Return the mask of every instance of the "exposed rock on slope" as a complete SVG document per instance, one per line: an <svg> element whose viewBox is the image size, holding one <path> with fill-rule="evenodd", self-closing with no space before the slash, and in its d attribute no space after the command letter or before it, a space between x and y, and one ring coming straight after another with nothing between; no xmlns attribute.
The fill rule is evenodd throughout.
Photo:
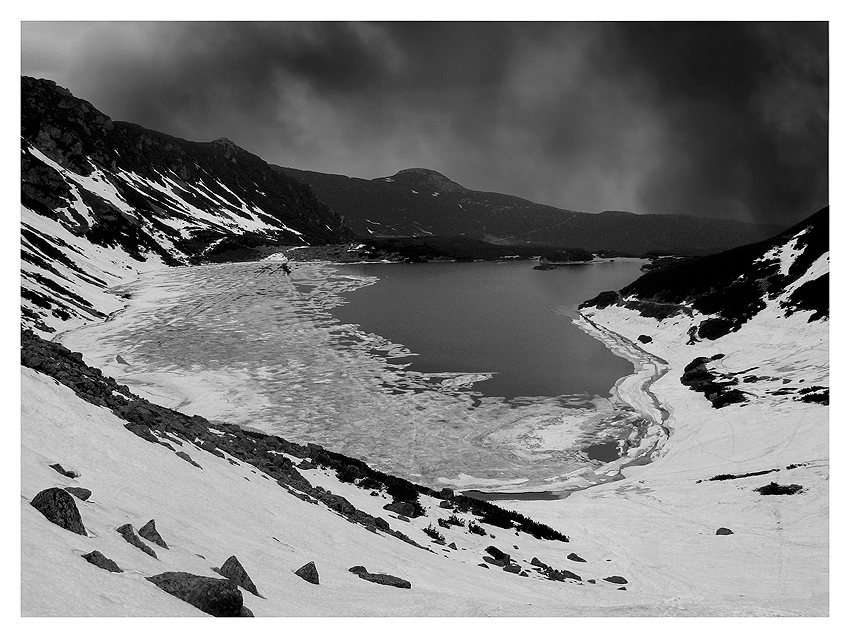
<svg viewBox="0 0 850 638"><path fill-rule="evenodd" d="M45 333L66 321L99 319L121 306L105 298L102 290L135 271L205 260L237 259L254 256L257 245L301 245L344 241L352 236L341 217L317 199L310 187L273 170L267 163L224 138L207 143L189 142L124 122L115 122L92 106L51 81L22 77L22 151L22 292L25 323Z"/></svg>

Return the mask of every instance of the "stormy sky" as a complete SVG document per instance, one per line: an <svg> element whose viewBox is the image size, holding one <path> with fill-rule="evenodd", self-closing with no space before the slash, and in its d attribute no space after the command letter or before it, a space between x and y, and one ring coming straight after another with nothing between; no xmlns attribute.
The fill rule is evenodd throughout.
<svg viewBox="0 0 850 638"><path fill-rule="evenodd" d="M591 211L611 209L647 213L679 213L790 225L828 203L828 28L826 23L570 23L566 22L240 23L73 23L22 23L22 74L53 79L112 117L192 140L207 141L224 136L274 164L367 178L386 176L408 167L431 167L470 189L497 191L564 208Z"/></svg>

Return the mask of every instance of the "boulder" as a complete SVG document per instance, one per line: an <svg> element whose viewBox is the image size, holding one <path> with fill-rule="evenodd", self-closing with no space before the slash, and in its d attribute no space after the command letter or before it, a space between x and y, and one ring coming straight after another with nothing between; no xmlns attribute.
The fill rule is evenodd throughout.
<svg viewBox="0 0 850 638"><path fill-rule="evenodd" d="M316 465L304 458L296 467L302 470L309 470L316 469Z"/></svg>
<svg viewBox="0 0 850 638"><path fill-rule="evenodd" d="M438 505L440 508L449 509L453 509L453 506L450 501L446 500L442 500Z"/></svg>
<svg viewBox="0 0 850 638"><path fill-rule="evenodd" d="M66 470L60 463L56 463L48 466L53 469L57 472L69 478L76 478L80 476L78 472L71 470Z"/></svg>
<svg viewBox="0 0 850 638"><path fill-rule="evenodd" d="M52 487L39 492L31 501L31 505L39 511L51 522L63 528L83 536L87 535L82 519L73 497L66 491L57 487Z"/></svg>
<svg viewBox="0 0 850 638"><path fill-rule="evenodd" d="M95 550L87 554L83 554L82 558L94 565L100 568L111 572L120 573L123 571L114 561L104 556L101 552Z"/></svg>
<svg viewBox="0 0 850 638"><path fill-rule="evenodd" d="M624 577L620 576L612 576L603 578L603 580L616 584L623 585L627 584L628 582Z"/></svg>
<svg viewBox="0 0 850 638"><path fill-rule="evenodd" d="M547 565L541 561L536 557L533 557L530 563L533 566L541 568L548 568L548 565Z"/></svg>
<svg viewBox="0 0 850 638"><path fill-rule="evenodd" d="M83 501L87 501L90 496L91 496L92 492L86 488L78 487L64 487L65 491L75 496Z"/></svg>
<svg viewBox="0 0 850 638"><path fill-rule="evenodd" d="M255 585L241 564L235 556L230 556L220 568L213 568L214 571L224 576L251 593L256 596L261 597Z"/></svg>
<svg viewBox="0 0 850 638"><path fill-rule="evenodd" d="M312 560L295 571L295 574L310 583L317 585L319 584L319 577L317 569L314 562Z"/></svg>
<svg viewBox="0 0 850 638"><path fill-rule="evenodd" d="M368 573L368 572L365 567L361 565L350 567L348 571L352 573L358 574L363 573Z"/></svg>
<svg viewBox="0 0 850 638"><path fill-rule="evenodd" d="M252 611L247 607L243 605L238 616L241 617L255 617Z"/></svg>
<svg viewBox="0 0 850 638"><path fill-rule="evenodd" d="M367 571L365 567L358 565L349 569L349 572L355 573L362 579L375 583L399 588L410 589L412 583L398 577L387 574L374 574Z"/></svg>
<svg viewBox="0 0 850 638"><path fill-rule="evenodd" d="M519 574L522 570L519 564L508 564L503 567L503 570L510 573Z"/></svg>
<svg viewBox="0 0 850 638"><path fill-rule="evenodd" d="M164 591L194 606L207 614L219 617L236 617L242 615L243 605L243 597L235 583L228 579L220 579L192 574L185 572L165 572L146 579Z"/></svg>
<svg viewBox="0 0 850 638"><path fill-rule="evenodd" d="M374 523L377 528L386 531L390 529L390 525L387 521L380 517L374 517Z"/></svg>
<svg viewBox="0 0 850 638"><path fill-rule="evenodd" d="M438 498L443 499L450 499L454 497L454 493L452 489L446 487L441 489L438 495Z"/></svg>
<svg viewBox="0 0 850 638"><path fill-rule="evenodd" d="M181 451L177 451L175 454L192 465L200 469L204 469L200 465L193 460L186 452Z"/></svg>
<svg viewBox="0 0 850 638"><path fill-rule="evenodd" d="M510 559L510 555L500 550L494 546L489 546L484 550L490 555L497 560L503 560Z"/></svg>
<svg viewBox="0 0 850 638"><path fill-rule="evenodd" d="M454 550L456 550L458 549L455 542L450 542L452 543L449 543L448 547Z"/></svg>
<svg viewBox="0 0 850 638"><path fill-rule="evenodd" d="M414 518L419 515L416 506L412 503L404 501L394 501L385 505L382 509L391 511L409 518Z"/></svg>
<svg viewBox="0 0 850 638"><path fill-rule="evenodd" d="M150 519L143 527L139 529L139 535L147 540L156 544L163 548L168 549L168 547L166 543L158 532L156 528L154 519Z"/></svg>
<svg viewBox="0 0 850 638"><path fill-rule="evenodd" d="M715 535L732 535L733 531L725 527L721 527L716 530Z"/></svg>
<svg viewBox="0 0 850 638"><path fill-rule="evenodd" d="M570 553L567 557L567 559L577 562L587 562L586 560L574 553Z"/></svg>
<svg viewBox="0 0 850 638"><path fill-rule="evenodd" d="M128 523L116 529L116 530L127 542L138 548L142 551L156 559L158 558L154 550L152 549L143 542L136 533L131 524Z"/></svg>

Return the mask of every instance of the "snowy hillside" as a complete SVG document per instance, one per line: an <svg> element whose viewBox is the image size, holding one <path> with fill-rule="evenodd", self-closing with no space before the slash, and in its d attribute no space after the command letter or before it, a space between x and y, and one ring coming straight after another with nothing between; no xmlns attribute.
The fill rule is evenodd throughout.
<svg viewBox="0 0 850 638"><path fill-rule="evenodd" d="M101 318L116 309L116 302L102 292L116 282L157 267L255 256L255 248L265 245L301 245L344 241L352 236L340 217L317 199L309 187L271 169L268 164L224 138L208 143L189 142L130 124L111 120L86 101L77 98L51 81L22 77L22 169L22 305L25 324L44 334Z"/></svg>

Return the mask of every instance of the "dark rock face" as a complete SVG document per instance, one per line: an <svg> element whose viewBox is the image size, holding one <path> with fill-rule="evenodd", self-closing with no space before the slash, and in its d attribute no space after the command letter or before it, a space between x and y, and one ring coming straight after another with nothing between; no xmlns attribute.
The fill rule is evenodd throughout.
<svg viewBox="0 0 850 638"><path fill-rule="evenodd" d="M53 487L40 492L31 500L31 505L39 511L51 522L63 528L83 536L87 535L85 528L73 497L61 488Z"/></svg>
<svg viewBox="0 0 850 638"><path fill-rule="evenodd" d="M616 584L624 585L628 583L627 579L621 576L610 576L603 578L603 580Z"/></svg>
<svg viewBox="0 0 850 638"><path fill-rule="evenodd" d="M721 527L716 530L715 535L732 535L733 531L725 527Z"/></svg>
<svg viewBox="0 0 850 638"><path fill-rule="evenodd" d="M139 535L147 540L156 544L165 549L168 549L168 546L156 529L155 523L154 519L150 519L143 527L139 529Z"/></svg>
<svg viewBox="0 0 850 638"><path fill-rule="evenodd" d="M311 584L319 585L319 577L317 569L314 562L312 561L304 565L295 572L295 574Z"/></svg>
<svg viewBox="0 0 850 638"><path fill-rule="evenodd" d="M154 558L157 559L157 556L154 550L147 546L139 537L134 530L131 524L128 523L116 529L116 530L127 542Z"/></svg>
<svg viewBox="0 0 850 638"><path fill-rule="evenodd" d="M367 571L365 567L357 565L349 569L349 572L355 573L362 579L379 584L407 589L411 589L411 583L398 577L386 574L374 574Z"/></svg>
<svg viewBox="0 0 850 638"><path fill-rule="evenodd" d="M92 492L86 488L78 487L65 487L65 491L75 496L83 501L87 501L90 496L91 496Z"/></svg>
<svg viewBox="0 0 850 638"><path fill-rule="evenodd" d="M241 564L235 556L230 556L225 562L220 569L213 569L218 573L224 576L243 588L256 596L261 597L255 585Z"/></svg>
<svg viewBox="0 0 850 638"><path fill-rule="evenodd" d="M576 554L574 553L570 553L567 557L567 559L577 562L587 562L587 561Z"/></svg>
<svg viewBox="0 0 850 638"><path fill-rule="evenodd" d="M185 572L166 572L146 578L151 582L164 591L192 605L206 613L218 617L239 617L243 608L243 597L236 584L227 579L220 579L196 575Z"/></svg>
<svg viewBox="0 0 850 638"><path fill-rule="evenodd" d="M104 556L101 552L95 550L87 554L82 555L82 558L94 565L102 569L112 572L119 573L123 572L114 561Z"/></svg>
<svg viewBox="0 0 850 638"><path fill-rule="evenodd" d="M60 463L56 463L54 464L48 465L57 472L69 478L76 478L81 475L76 472L72 470L66 470Z"/></svg>

